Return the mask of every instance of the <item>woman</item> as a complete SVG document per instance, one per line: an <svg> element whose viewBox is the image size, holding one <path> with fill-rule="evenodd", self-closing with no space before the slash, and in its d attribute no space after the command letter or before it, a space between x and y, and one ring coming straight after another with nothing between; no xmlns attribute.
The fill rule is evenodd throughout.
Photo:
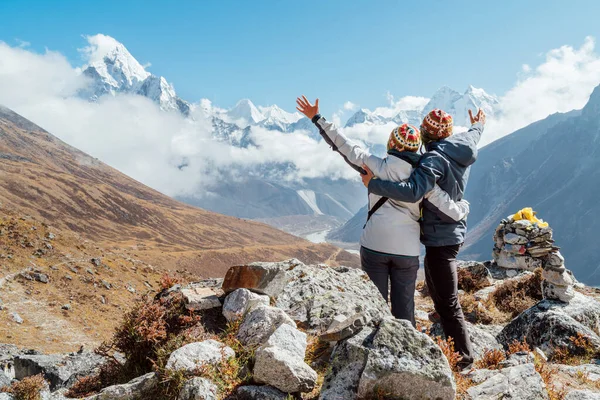
<svg viewBox="0 0 600 400"><path fill-rule="evenodd" d="M360 240L362 268L378 288L384 298L388 302L388 289L391 281L391 301L392 313L396 318L409 320L415 327L414 310L414 294L419 263L420 245L420 207L419 203L407 203L369 194L369 214ZM313 106L304 96L297 99L297 109L314 122L326 142L345 159L348 164L361 173L366 173L361 166L366 166L380 179L398 182L408 178L421 157L417 152L421 144L419 131L415 127L405 124L394 129L390 135L387 146L387 157L381 158L373 155L347 138L332 124L319 115L318 98ZM453 202L449 195L436 185L425 197L443 213L454 220L459 221L468 214L469 208L467 201Z"/></svg>

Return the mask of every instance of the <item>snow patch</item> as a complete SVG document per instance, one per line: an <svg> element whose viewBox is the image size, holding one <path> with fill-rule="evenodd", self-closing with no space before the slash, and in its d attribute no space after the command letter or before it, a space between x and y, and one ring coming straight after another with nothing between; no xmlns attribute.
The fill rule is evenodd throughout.
<svg viewBox="0 0 600 400"><path fill-rule="evenodd" d="M324 215L322 211L319 208L317 204L315 192L311 190L297 190L298 195L299 195L306 204L313 210L316 215Z"/></svg>

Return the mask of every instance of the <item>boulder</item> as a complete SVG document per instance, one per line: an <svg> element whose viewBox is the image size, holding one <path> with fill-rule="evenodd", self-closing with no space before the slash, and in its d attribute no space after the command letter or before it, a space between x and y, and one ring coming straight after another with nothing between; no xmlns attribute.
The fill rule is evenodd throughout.
<svg viewBox="0 0 600 400"><path fill-rule="evenodd" d="M276 297L284 288L288 280L288 276L286 272L298 265L303 265L300 261L293 259L277 263L259 262L246 265L231 267L227 272L222 285L223 290L228 293L240 288L246 288L258 293L267 295L271 297Z"/></svg>
<svg viewBox="0 0 600 400"><path fill-rule="evenodd" d="M216 400L219 398L217 396L218 390L217 386L211 381L205 378L195 377L185 382L178 395L178 400Z"/></svg>
<svg viewBox="0 0 600 400"><path fill-rule="evenodd" d="M364 328L368 321L366 315L363 313L359 313L345 319L343 322L337 322L324 333L318 336L320 340L328 342L336 342L347 338L354 335ZM336 321L334 317L334 322Z"/></svg>
<svg viewBox="0 0 600 400"><path fill-rule="evenodd" d="M257 349L253 373L255 381L267 384L287 393L304 392L309 392L316 386L317 373L304 362L305 351L307 346L306 335L294 327L284 324L276 330L262 346Z"/></svg>
<svg viewBox="0 0 600 400"><path fill-rule="evenodd" d="M323 265L311 266L301 264L289 271L290 280L276 300L276 306L282 309L304 329L311 333L321 333L328 329L336 316L341 315L350 316L363 312L369 323L378 322L384 317L391 315L390 309L375 286L363 271L345 267L331 267Z"/></svg>
<svg viewBox="0 0 600 400"><path fill-rule="evenodd" d="M371 328L365 328L354 336L339 342L336 345L330 359L330 370L325 377L319 399L322 400L333 400L344 399L350 400L357 399L358 385L368 357L369 351L368 347L372 340L375 330Z"/></svg>
<svg viewBox="0 0 600 400"><path fill-rule="evenodd" d="M570 274L565 270L561 272L556 270L550 269L544 269L542 273L542 278L546 281L554 285L561 286L569 286L575 284Z"/></svg>
<svg viewBox="0 0 600 400"><path fill-rule="evenodd" d="M106 360L103 357L91 352L81 352L83 353L59 354L46 355L38 354L23 354L19 355L14 358L14 364L15 378L19 380L33 375L42 374L49 383L52 390L64 387L69 387L79 378L90 374Z"/></svg>
<svg viewBox="0 0 600 400"><path fill-rule="evenodd" d="M6 375L3 371L0 371L0 388L6 387L11 385L12 379Z"/></svg>
<svg viewBox="0 0 600 400"><path fill-rule="evenodd" d="M574 366L566 365L558 365L556 366L560 371L569 375L574 378L576 378L582 374L586 376L588 380L595 382L600 382L600 364L585 364L583 365Z"/></svg>
<svg viewBox="0 0 600 400"><path fill-rule="evenodd" d="M150 398L145 395L152 392L156 387L159 381L159 378L156 373L152 372L136 378L125 384L110 386L101 390L98 394L87 397L83 400L128 400Z"/></svg>
<svg viewBox="0 0 600 400"><path fill-rule="evenodd" d="M595 349L600 350L600 338L596 333L600 327L600 303L592 298L576 292L571 302L567 303L554 300L544 299L534 306L522 313L505 326L498 336L499 340L505 347L514 340L522 341L525 337L530 347L538 347L548 356L552 355L555 346L564 347L575 350L569 337L575 337L579 333L586 335Z"/></svg>
<svg viewBox="0 0 600 400"><path fill-rule="evenodd" d="M415 330L408 321L388 317L382 321L369 346L368 357L358 385L358 398L367 397L381 391L390 395L390 397L411 400L427 398L445 400L454 400L456 393L456 389L453 375L447 360L441 350L430 337Z"/></svg>
<svg viewBox="0 0 600 400"><path fill-rule="evenodd" d="M285 400L289 399L288 394L280 391L278 389L268 386L242 386L237 389L236 394L238 400Z"/></svg>
<svg viewBox="0 0 600 400"><path fill-rule="evenodd" d="M505 360L500 362L499 365L502 368L507 368L516 366L521 365L533 363L535 359L535 357L533 353L522 351L524 352L519 352L512 354Z"/></svg>
<svg viewBox="0 0 600 400"><path fill-rule="evenodd" d="M235 356L234 350L227 346L215 340L209 339L204 341L191 343L184 346L176 350L170 355L165 368L172 370L184 370L190 372L203 365L210 364L215 364L227 359Z"/></svg>
<svg viewBox="0 0 600 400"><path fill-rule="evenodd" d="M541 377L535 369L534 364L531 363L498 370L476 370L468 376L477 384L466 391L472 400L493 400L509 398L514 399L541 400L549 398L547 390Z"/></svg>
<svg viewBox="0 0 600 400"><path fill-rule="evenodd" d="M199 286L192 284L180 289L188 310L197 311L221 307L221 303L217 295L213 289Z"/></svg>
<svg viewBox="0 0 600 400"><path fill-rule="evenodd" d="M584 390L573 390L569 392L568 392L564 398L564 400L600 400L600 392L596 391Z"/></svg>
<svg viewBox="0 0 600 400"><path fill-rule="evenodd" d="M567 303L571 301L575 295L575 291L572 285L567 286L557 285L545 280L542 283L542 291L544 298L554 300L556 300Z"/></svg>
<svg viewBox="0 0 600 400"><path fill-rule="evenodd" d="M235 321L244 317L246 313L250 311L257 306L261 305L268 306L270 303L270 298L267 296L254 293L247 289L241 288L230 293L225 299L222 312L225 318L229 321Z"/></svg>
<svg viewBox="0 0 600 400"><path fill-rule="evenodd" d="M283 324L289 325L295 328L296 324L284 311L279 308L261 305L256 307L246 315L240 326L237 337L243 345L252 346L257 346L265 342L278 327Z"/></svg>
<svg viewBox="0 0 600 400"><path fill-rule="evenodd" d="M0 400L14 400L14 398L11 394L7 393L0 393Z"/></svg>
<svg viewBox="0 0 600 400"><path fill-rule="evenodd" d="M541 259L534 258L529 256L522 255L513 255L505 251L501 251L496 261L498 265L503 268L512 269L522 269L532 271L543 266Z"/></svg>

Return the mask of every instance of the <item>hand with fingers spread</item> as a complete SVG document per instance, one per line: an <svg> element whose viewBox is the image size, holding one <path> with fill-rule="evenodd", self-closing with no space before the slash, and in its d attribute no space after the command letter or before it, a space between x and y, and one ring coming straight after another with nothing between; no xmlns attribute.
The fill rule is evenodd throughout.
<svg viewBox="0 0 600 400"><path fill-rule="evenodd" d="M471 123L472 124L476 124L474 123L481 122L483 126L486 122L486 116L485 112L481 109L479 109L477 115L473 116L472 110L468 110Z"/></svg>
<svg viewBox="0 0 600 400"><path fill-rule="evenodd" d="M297 97L297 105L296 109L303 114L308 118L312 120L312 119L319 111L319 99L317 98L314 105L311 104L303 94L302 97Z"/></svg>

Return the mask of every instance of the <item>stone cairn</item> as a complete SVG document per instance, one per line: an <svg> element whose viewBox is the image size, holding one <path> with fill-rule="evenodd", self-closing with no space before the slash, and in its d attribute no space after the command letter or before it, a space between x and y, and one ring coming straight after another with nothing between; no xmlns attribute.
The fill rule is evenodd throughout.
<svg viewBox="0 0 600 400"><path fill-rule="evenodd" d="M564 263L564 259L554 242L552 229L548 224L536 218L534 212L529 208L521 211L502 220L495 232L494 237L495 246L493 252L493 257L499 267L508 269L534 271L538 268L542 268L542 291L545 298L562 301L567 303L575 296L573 287L574 281L571 271L567 270Z"/></svg>

